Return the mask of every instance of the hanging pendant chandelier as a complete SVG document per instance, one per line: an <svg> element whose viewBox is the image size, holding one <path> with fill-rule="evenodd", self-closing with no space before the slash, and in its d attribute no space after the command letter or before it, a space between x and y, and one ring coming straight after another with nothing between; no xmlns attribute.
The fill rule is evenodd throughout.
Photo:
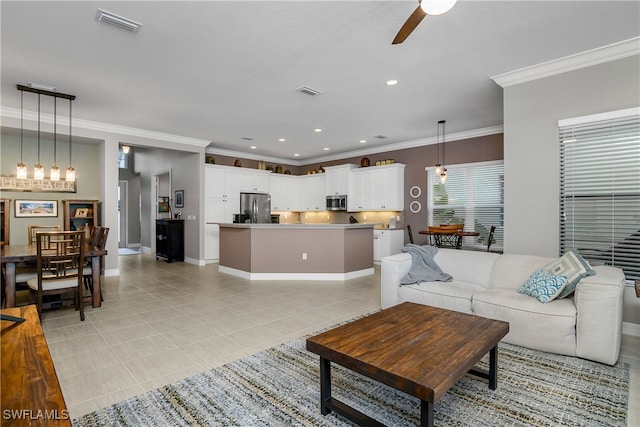
<svg viewBox="0 0 640 427"><path fill-rule="evenodd" d="M441 120L437 122L437 162L435 166L435 173L440 176L440 182L444 184L446 180L447 174L447 170L445 166L445 126L446 120ZM442 158L440 152L442 149Z"/></svg>
<svg viewBox="0 0 640 427"><path fill-rule="evenodd" d="M50 170L50 181L60 181L60 169L57 165L57 98L69 99L69 164L66 175L67 181L75 181L75 170L71 165L71 153L72 111L71 104L76 96L57 92L54 87L47 87L37 84L31 83L27 86L18 84L17 89L21 91L21 106L20 161L17 165L16 176L19 179L28 179L28 171L26 166L23 161L24 129L24 92L36 93L38 97L37 130L37 162L34 168L33 180L44 180L44 168L41 163L40 159L41 137L41 95L54 97L54 105L53 122L54 126L53 135L54 140L53 161L53 165Z"/></svg>
<svg viewBox="0 0 640 427"><path fill-rule="evenodd" d="M27 167L23 161L23 124L24 106L23 102L24 96L24 92L21 92L21 121L20 144L20 161L17 165L16 175L18 179L27 179Z"/></svg>
<svg viewBox="0 0 640 427"><path fill-rule="evenodd" d="M38 147L37 152L37 163L34 168L34 179L39 180L44 180L44 169L40 162L40 145L41 127L40 129L41 123L41 104L40 100L41 96L38 93L38 117L37 140Z"/></svg>

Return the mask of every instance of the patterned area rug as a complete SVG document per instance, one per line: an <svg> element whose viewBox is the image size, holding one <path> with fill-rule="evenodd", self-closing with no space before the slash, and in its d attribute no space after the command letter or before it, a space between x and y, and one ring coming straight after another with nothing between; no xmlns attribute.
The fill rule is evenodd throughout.
<svg viewBox="0 0 640 427"><path fill-rule="evenodd" d="M301 338L113 405L73 420L75 426L298 426L351 426L347 420L333 413L322 417L319 408L319 357L305 350L305 339ZM629 383L629 365L619 363L613 367L580 359L539 352L507 344L499 344L499 382L497 391L490 391L486 381L471 375L465 375L435 405L435 425L440 426L626 426ZM420 403L418 399L332 364L332 392L335 397L389 426L419 426ZM487 357L477 365L487 370Z"/></svg>

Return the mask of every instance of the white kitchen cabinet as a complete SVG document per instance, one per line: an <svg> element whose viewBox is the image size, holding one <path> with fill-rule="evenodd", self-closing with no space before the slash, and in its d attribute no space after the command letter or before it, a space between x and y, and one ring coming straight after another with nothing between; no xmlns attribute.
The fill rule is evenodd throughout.
<svg viewBox="0 0 640 427"><path fill-rule="evenodd" d="M379 265L384 257L401 253L401 250L404 246L404 229L374 229L374 263Z"/></svg>
<svg viewBox="0 0 640 427"><path fill-rule="evenodd" d="M326 211L326 179L325 174L315 174L313 175L298 176L300 185L298 201L299 199L298 211Z"/></svg>
<svg viewBox="0 0 640 427"><path fill-rule="evenodd" d="M205 224L205 260L210 261L215 261L219 260L219 226L212 224Z"/></svg>
<svg viewBox="0 0 640 427"><path fill-rule="evenodd" d="M296 211L299 204L299 188L300 184L299 177L291 175L272 174L270 178L271 210L274 211Z"/></svg>
<svg viewBox="0 0 640 427"><path fill-rule="evenodd" d="M349 211L404 211L404 164L395 164L356 169L351 171L349 183L349 195L347 202Z"/></svg>
<svg viewBox="0 0 640 427"><path fill-rule="evenodd" d="M268 193L270 189L269 186L269 180L270 171L253 169L246 169L235 167L231 167L225 171L225 190L229 197L239 197L240 192L261 192Z"/></svg>
<svg viewBox="0 0 640 427"><path fill-rule="evenodd" d="M232 199L230 198L209 198L206 200L205 213L206 222L222 222L229 223L233 222L233 214L239 213L240 205L239 198Z"/></svg>
<svg viewBox="0 0 640 427"><path fill-rule="evenodd" d="M342 165L325 167L326 185L326 195L348 195L349 189L349 181L350 171L357 168L358 166L354 164L346 164Z"/></svg>

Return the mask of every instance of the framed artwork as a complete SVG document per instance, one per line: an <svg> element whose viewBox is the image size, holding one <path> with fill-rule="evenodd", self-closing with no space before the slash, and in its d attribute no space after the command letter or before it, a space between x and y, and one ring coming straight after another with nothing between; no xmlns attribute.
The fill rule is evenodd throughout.
<svg viewBox="0 0 640 427"><path fill-rule="evenodd" d="M87 208L79 208L75 210L74 217L83 218L84 218L88 217L88 213L89 209Z"/></svg>
<svg viewBox="0 0 640 427"><path fill-rule="evenodd" d="M15 217L58 217L58 209L57 200L15 200L15 207L14 211Z"/></svg>
<svg viewBox="0 0 640 427"><path fill-rule="evenodd" d="M165 212L170 212L169 199L169 197L159 197L158 206L158 212L164 213Z"/></svg>
<svg viewBox="0 0 640 427"><path fill-rule="evenodd" d="M184 206L184 190L178 190L176 191L175 192L175 207L178 208L183 208Z"/></svg>

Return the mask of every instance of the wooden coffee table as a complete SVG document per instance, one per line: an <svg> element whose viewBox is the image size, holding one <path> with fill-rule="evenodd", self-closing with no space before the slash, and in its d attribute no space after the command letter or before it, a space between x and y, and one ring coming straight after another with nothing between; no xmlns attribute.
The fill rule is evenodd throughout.
<svg viewBox="0 0 640 427"><path fill-rule="evenodd" d="M331 396L331 380L330 361L421 399L421 426L433 426L434 420L433 408L436 401L467 372L488 379L490 389L497 389L497 343L509 332L509 323L413 303L406 302L307 339L306 349L320 356L321 414L326 415L334 411L361 425L383 425ZM488 372L471 368L488 352L490 356Z"/></svg>

